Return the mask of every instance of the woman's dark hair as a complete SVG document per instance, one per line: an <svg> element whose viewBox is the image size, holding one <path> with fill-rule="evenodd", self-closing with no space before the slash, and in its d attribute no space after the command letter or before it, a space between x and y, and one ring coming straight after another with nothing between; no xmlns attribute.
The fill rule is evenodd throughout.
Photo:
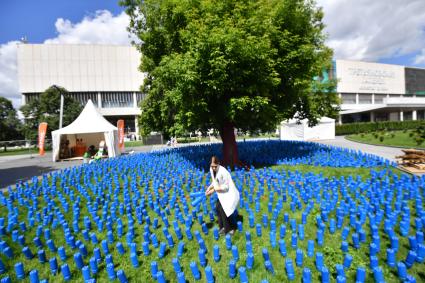
<svg viewBox="0 0 425 283"><path fill-rule="evenodd" d="M220 161L218 157L214 155L213 157L212 155L211 162L211 163L218 164L220 164Z"/></svg>

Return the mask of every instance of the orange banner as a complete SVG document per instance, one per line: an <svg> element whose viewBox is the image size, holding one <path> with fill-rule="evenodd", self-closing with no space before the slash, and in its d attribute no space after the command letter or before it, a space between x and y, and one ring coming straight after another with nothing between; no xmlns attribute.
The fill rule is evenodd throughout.
<svg viewBox="0 0 425 283"><path fill-rule="evenodd" d="M38 141L39 155L43 156L45 152L44 148L45 144L45 138L47 130L47 125L49 125L45 122L43 122L39 124L38 133Z"/></svg>
<svg viewBox="0 0 425 283"><path fill-rule="evenodd" d="M117 121L118 135L118 146L121 152L125 151L124 150L124 120L121 119Z"/></svg>

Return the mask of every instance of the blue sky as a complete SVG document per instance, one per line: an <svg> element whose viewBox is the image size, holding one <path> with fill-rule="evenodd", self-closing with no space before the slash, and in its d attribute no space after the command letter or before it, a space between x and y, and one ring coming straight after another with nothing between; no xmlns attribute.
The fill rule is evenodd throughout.
<svg viewBox="0 0 425 283"><path fill-rule="evenodd" d="M124 9L118 5L118 1L114 0L22 0L1 0L0 5L0 25L1 29L0 36L0 43L5 43L9 41L18 40L23 36L27 36L28 40L32 43L41 43L48 38L54 37L57 33L55 27L55 23L58 18L68 19L72 22L78 22L82 20L84 16L94 15L97 10L108 10L114 15L121 13Z"/></svg>
<svg viewBox="0 0 425 283"><path fill-rule="evenodd" d="M111 44L130 45L131 39L126 29L130 20L119 5L117 0L0 0L0 95L11 100L17 109L21 103L21 97L18 89L16 59L16 45L23 36L27 37L29 43L70 44L82 43ZM425 0L316 0L319 6L323 8L324 14L325 31L328 36L327 43L334 51L334 58L386 63L425 68Z"/></svg>

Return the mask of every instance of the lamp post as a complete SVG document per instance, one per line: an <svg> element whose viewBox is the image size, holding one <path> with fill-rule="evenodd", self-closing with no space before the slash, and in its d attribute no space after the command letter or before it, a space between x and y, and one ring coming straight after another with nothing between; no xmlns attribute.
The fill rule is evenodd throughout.
<svg viewBox="0 0 425 283"><path fill-rule="evenodd" d="M60 93L61 97L60 102L60 110L59 125L59 129L63 128L62 127L63 115L64 96L63 93L58 86L54 85L51 86L56 89Z"/></svg>

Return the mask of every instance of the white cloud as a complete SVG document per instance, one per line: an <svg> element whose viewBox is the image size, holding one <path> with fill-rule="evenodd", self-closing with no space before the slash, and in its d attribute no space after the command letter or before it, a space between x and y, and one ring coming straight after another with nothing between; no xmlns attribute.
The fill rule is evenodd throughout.
<svg viewBox="0 0 425 283"><path fill-rule="evenodd" d="M44 43L50 44L55 43L78 44L106 44L129 45L132 39L126 29L129 24L129 17L124 12L114 17L110 12L106 10L101 11L97 11L94 16L85 16L81 22L74 24L69 20L61 18L57 19L55 26L58 33L57 37L51 39L47 39Z"/></svg>
<svg viewBox="0 0 425 283"><path fill-rule="evenodd" d="M318 5L323 7L324 13L324 21L327 26L325 30L329 35L327 44L334 49L334 56L338 59L346 59L376 61L380 59L408 55L419 53L425 44L425 1L421 0L376 0L372 1L368 0L319 0ZM422 61L417 59L410 62L406 62L406 65L413 64L421 64Z"/></svg>
<svg viewBox="0 0 425 283"><path fill-rule="evenodd" d="M421 64L425 65L425 48L421 50L420 54L416 56L415 60L415 64L419 65Z"/></svg>
<svg viewBox="0 0 425 283"><path fill-rule="evenodd" d="M17 66L16 61L17 45L18 41L12 41L5 44L0 45L0 96L8 99L12 101L14 107L18 107L21 102L21 97L19 93L17 81Z"/></svg>
<svg viewBox="0 0 425 283"><path fill-rule="evenodd" d="M55 24L57 35L55 38L46 39L44 43L53 44L67 43L68 44L106 44L129 45L132 39L126 29L129 23L129 17L123 12L114 17L109 11L97 11L94 15L84 17L82 21L74 23L66 19L58 18ZM17 61L16 57L17 51L17 41L12 41L7 43L0 45L0 96L5 97L12 101L15 108L21 107L21 95L19 92L17 74Z"/></svg>

